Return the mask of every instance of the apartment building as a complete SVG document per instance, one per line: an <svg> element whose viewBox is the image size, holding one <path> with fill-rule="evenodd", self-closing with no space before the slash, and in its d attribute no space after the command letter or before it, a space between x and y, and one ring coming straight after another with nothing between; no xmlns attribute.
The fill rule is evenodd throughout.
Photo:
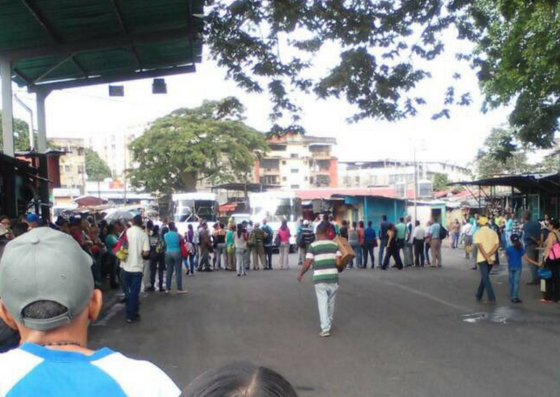
<svg viewBox="0 0 560 397"><path fill-rule="evenodd" d="M132 154L128 148L130 144L135 138L135 134L129 133L114 133L116 134L104 135L97 135L86 138L85 143L86 147L91 149L98 153L101 159L105 161L111 170L113 177L118 178L123 176L125 170L131 168Z"/></svg>
<svg viewBox="0 0 560 397"><path fill-rule="evenodd" d="M294 133L279 137L269 138L270 150L262 161L255 163L255 182L270 185L276 185L284 189L292 190L297 189L305 189L317 187L338 187L338 162L331 151L336 144L336 139L298 134Z"/></svg>
<svg viewBox="0 0 560 397"><path fill-rule="evenodd" d="M55 147L66 153L60 157L60 188L63 189L79 190L81 195L85 190L86 177L85 156L85 151L84 140L80 138L53 138L49 140Z"/></svg>
<svg viewBox="0 0 560 397"><path fill-rule="evenodd" d="M390 160L375 160L377 161L357 162L341 162L339 166L339 185L343 187L359 187L361 188L379 186L394 186L398 184L403 184L410 187L414 182L414 162L410 161ZM419 181L433 181L435 174L445 174L450 182L464 181L472 179L472 174L468 168L444 162L417 162L417 176Z"/></svg>

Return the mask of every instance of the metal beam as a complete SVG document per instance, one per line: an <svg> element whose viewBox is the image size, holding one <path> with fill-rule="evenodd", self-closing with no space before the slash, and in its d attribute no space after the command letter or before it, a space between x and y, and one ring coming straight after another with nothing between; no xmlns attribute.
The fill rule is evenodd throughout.
<svg viewBox="0 0 560 397"><path fill-rule="evenodd" d="M29 0L20 0L23 4L30 12L35 19L42 27L53 39L56 43L62 43L63 41L62 39L46 19L36 5Z"/></svg>
<svg viewBox="0 0 560 397"><path fill-rule="evenodd" d="M112 4L115 13L120 25L122 30L124 34L129 34L129 32L125 24L123 19L121 10L117 0L110 0ZM139 68L139 69L143 69L142 64L138 56L136 48L134 45L131 45L131 51Z"/></svg>
<svg viewBox="0 0 560 397"><path fill-rule="evenodd" d="M70 56L66 57L59 62L54 65L39 76L32 82L32 84L36 84L43 80L46 77L52 72L67 62L71 59L72 59L72 55L68 55Z"/></svg>
<svg viewBox="0 0 560 397"><path fill-rule="evenodd" d="M2 96L2 107L3 149L3 153L8 156L14 157L14 147L13 122L12 82L11 78L12 76L10 61L4 59L0 59L0 65Z"/></svg>
<svg viewBox="0 0 560 397"><path fill-rule="evenodd" d="M151 32L145 32L133 34L123 34L110 37L65 44L57 44L49 46L43 46L18 50L4 51L0 51L0 58L4 58L9 59L13 62L23 59L28 59L48 56L77 54L83 52L87 52L112 49L117 48L128 48L132 45L138 45L185 39L189 38L189 33L188 29L182 28Z"/></svg>
<svg viewBox="0 0 560 397"><path fill-rule="evenodd" d="M40 90L36 93L37 115L37 133L38 137L37 142L37 148L39 153L46 153L47 148L46 127L46 116L45 101L50 92L49 90Z"/></svg>
<svg viewBox="0 0 560 397"><path fill-rule="evenodd" d="M101 77L71 80L32 86L29 87L29 92L36 92L42 89L56 90L103 84L107 84L141 79L146 78L152 78L175 75L195 72L196 68L194 64L192 65L182 66L170 68L148 70L146 71L139 71L134 73Z"/></svg>

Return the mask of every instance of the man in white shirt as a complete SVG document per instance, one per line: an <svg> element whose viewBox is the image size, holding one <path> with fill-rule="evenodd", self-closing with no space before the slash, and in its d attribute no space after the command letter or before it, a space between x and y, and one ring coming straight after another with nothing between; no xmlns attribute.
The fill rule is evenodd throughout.
<svg viewBox="0 0 560 397"><path fill-rule="evenodd" d="M417 267L423 267L425 259L424 256L425 231L421 226L418 220L415 223L415 227L412 233L412 237L414 249L415 265Z"/></svg>
<svg viewBox="0 0 560 397"><path fill-rule="evenodd" d="M170 378L157 367L146 361L133 360L107 348L94 351L87 347L87 326L98 317L102 304L102 292L95 288L91 270L92 260L71 236L49 228L36 228L9 243L0 262L0 317L11 327L18 330L21 336L21 346L0 355L0 396L73 396L88 397L101 396L124 397L176 397L180 395L180 391Z"/></svg>
<svg viewBox="0 0 560 397"><path fill-rule="evenodd" d="M405 219L406 225L406 236L405 240L404 259L404 263L405 267L411 267L413 264L413 236L412 234L413 230L412 219L410 215L407 215Z"/></svg>
<svg viewBox="0 0 560 397"><path fill-rule="evenodd" d="M465 251L465 259L469 259L470 252L472 252L473 237L473 227L471 223L469 222L464 221L462 226L461 233Z"/></svg>
<svg viewBox="0 0 560 397"><path fill-rule="evenodd" d="M139 309L138 304L144 269L144 258L148 258L150 249L148 234L142 229L143 221L141 215L136 215L133 219L133 226L125 232L128 243L128 255L125 261L121 261L122 275L126 291L127 304L126 311L126 321L129 323L140 320Z"/></svg>

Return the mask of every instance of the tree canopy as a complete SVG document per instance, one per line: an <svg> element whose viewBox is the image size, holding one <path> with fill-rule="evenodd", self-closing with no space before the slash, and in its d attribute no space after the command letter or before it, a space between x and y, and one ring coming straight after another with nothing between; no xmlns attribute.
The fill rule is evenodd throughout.
<svg viewBox="0 0 560 397"><path fill-rule="evenodd" d="M16 151L24 151L30 149L29 138L29 129L28 124L24 121L15 117L13 120L14 140L14 147ZM2 135L3 128L2 125L2 114L0 111L0 138ZM3 139L0 139L0 149L3 149ZM36 143L36 136L35 141Z"/></svg>
<svg viewBox="0 0 560 397"><path fill-rule="evenodd" d="M359 109L350 119L376 118L395 121L418 114L418 107L426 104L423 94L415 91L419 83L431 75L420 65L441 55L445 48L443 36L448 31L456 32L456 38L476 43L476 52L456 54L458 59L467 60L476 71L486 100L485 109L516 103L510 118L513 134L521 143L541 147L550 146L557 130L560 113L560 7L557 0L324 0L260 0L208 0L206 37L211 54L237 84L250 92L269 92L273 102L271 118L277 122L290 115L292 126L275 125L271 131L278 133L288 130L302 130L298 125L301 110L293 98L292 92L297 90L315 94L320 98L344 98ZM317 53L332 44L340 48L339 60L324 74L310 75L309 70ZM470 92L457 92L451 81L440 110L433 117L450 117L451 105L467 106L472 102ZM453 78L461 79L457 72Z"/></svg>
<svg viewBox="0 0 560 397"><path fill-rule="evenodd" d="M104 179L112 177L112 173L111 170L107 164L98 154L98 153L90 148L85 148L85 160L86 174L88 175L88 179L94 181L103 181Z"/></svg>
<svg viewBox="0 0 560 397"><path fill-rule="evenodd" d="M221 101L205 101L200 107L192 109L179 109L162 118L155 120L145 133L131 143L130 147L135 165L129 172L133 186L143 187L152 192L160 192L167 195L177 191L186 192L196 191L197 182L205 179L212 183L218 183L234 181L248 181L256 160L260 158L268 149L265 136L243 123L244 107L234 98L227 98Z"/></svg>

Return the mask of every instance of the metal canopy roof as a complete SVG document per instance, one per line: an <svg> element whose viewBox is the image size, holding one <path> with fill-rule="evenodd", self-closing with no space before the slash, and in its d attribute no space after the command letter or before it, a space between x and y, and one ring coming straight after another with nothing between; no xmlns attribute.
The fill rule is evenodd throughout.
<svg viewBox="0 0 560 397"><path fill-rule="evenodd" d="M201 61L202 54L203 0L0 0L0 58L11 60L15 82L21 85L27 85L32 92L41 88L58 89L177 74L195 71L194 63Z"/></svg>
<svg viewBox="0 0 560 397"><path fill-rule="evenodd" d="M547 191L560 191L560 173L546 173L542 174L529 174L507 175L474 181L457 182L448 185L482 186L492 187L493 186L505 186L515 188L521 191L526 191L535 188L540 188Z"/></svg>

